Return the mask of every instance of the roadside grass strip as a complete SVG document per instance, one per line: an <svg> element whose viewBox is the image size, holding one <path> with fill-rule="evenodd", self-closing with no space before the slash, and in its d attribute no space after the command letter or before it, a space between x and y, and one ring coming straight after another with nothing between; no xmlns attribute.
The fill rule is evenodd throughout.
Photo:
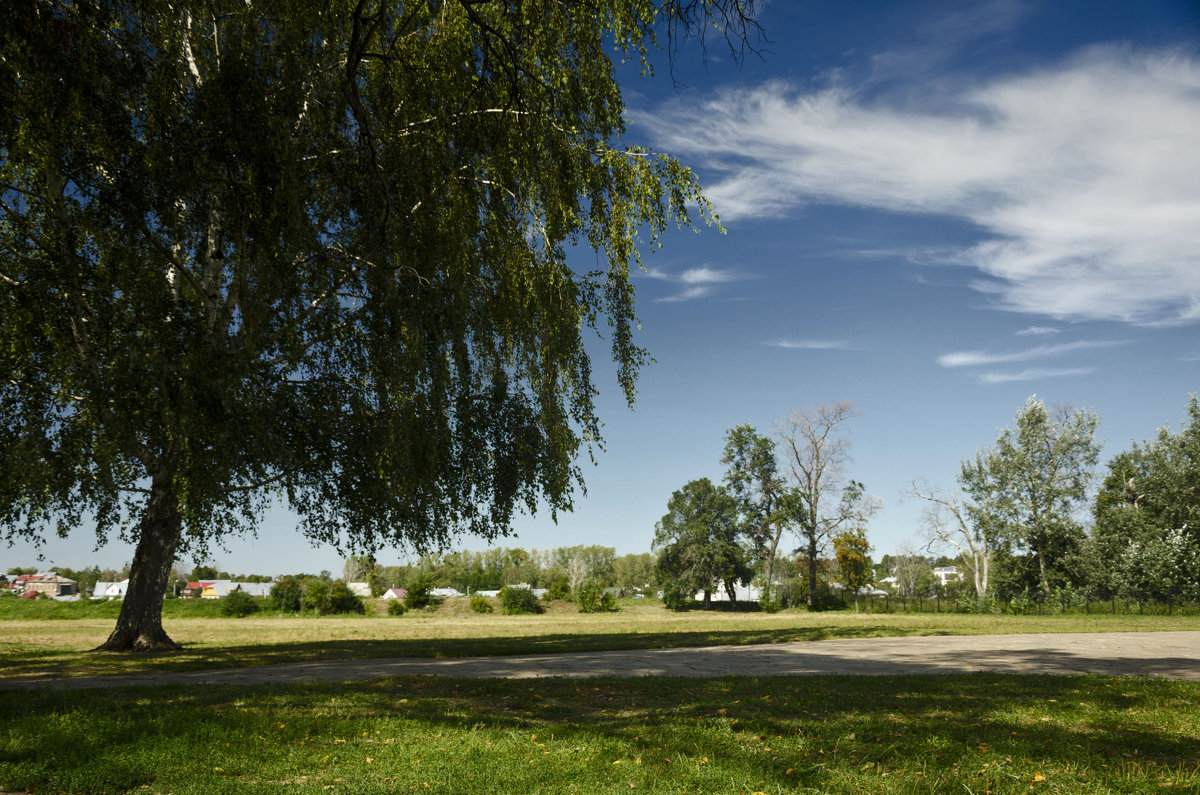
<svg viewBox="0 0 1200 795"><path fill-rule="evenodd" d="M0 692L0 789L46 793L150 792L155 793L297 792L576 793L645 791L665 793L928 792L985 793L1125 793L1200 790L1200 682L1124 678L966 674L923 676L682 679L494 680L409 677L382 681L251 687L215 686L140 688L135 690Z"/></svg>

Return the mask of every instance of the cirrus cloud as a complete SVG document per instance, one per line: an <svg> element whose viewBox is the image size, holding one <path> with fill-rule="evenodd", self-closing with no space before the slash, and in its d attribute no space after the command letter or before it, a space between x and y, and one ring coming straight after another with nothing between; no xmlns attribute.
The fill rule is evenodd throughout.
<svg viewBox="0 0 1200 795"><path fill-rule="evenodd" d="M955 368L1021 362L1053 357L1082 350L1101 348L1122 344L1116 341L1094 340L1085 340L1055 345L1045 345L1013 352L993 353L978 351L958 351L938 356L938 363L945 368Z"/></svg>
<svg viewBox="0 0 1200 795"><path fill-rule="evenodd" d="M967 220L985 233L985 241L956 251L953 260L983 274L974 286L1008 309L1062 319L1174 324L1200 321L1200 145L1200 60L1184 50L1139 52L1098 46L1054 66L939 93L938 107L922 108L883 97L868 101L850 85L804 93L783 82L770 82L748 91L722 91L701 105L633 115L669 150L693 158L710 177L707 193L725 222L785 216L810 203L831 203L907 213L937 214Z"/></svg>
<svg viewBox="0 0 1200 795"><path fill-rule="evenodd" d="M731 270L715 268L705 265L674 273L654 268L645 271L645 276L656 280L670 282L683 286L677 293L655 299L659 302L682 302L707 297L713 294L716 286L749 278L747 275Z"/></svg>

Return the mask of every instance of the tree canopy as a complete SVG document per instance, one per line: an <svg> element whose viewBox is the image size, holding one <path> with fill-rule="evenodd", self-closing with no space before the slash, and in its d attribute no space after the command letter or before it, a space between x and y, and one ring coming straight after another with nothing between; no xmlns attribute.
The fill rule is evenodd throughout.
<svg viewBox="0 0 1200 795"><path fill-rule="evenodd" d="M1003 428L992 447L963 464L959 483L972 502L971 515L984 534L1011 548L1027 552L1037 567L1030 577L1044 596L1049 596L1053 586L1065 581L1064 562L1076 551L1085 533L1073 515L1086 499L1101 445L1094 439L1098 416L1083 409L1059 408L1051 411L1035 396L1030 397L1016 416L1014 428Z"/></svg>
<svg viewBox="0 0 1200 795"><path fill-rule="evenodd" d="M1164 425L1154 439L1135 444L1112 459L1094 501L1094 577L1102 580L1102 590L1159 598L1174 598L1200 595L1200 402L1194 394L1186 405L1187 418L1177 433Z"/></svg>
<svg viewBox="0 0 1200 795"><path fill-rule="evenodd" d="M738 504L743 532L751 544L757 558L762 561L764 578L763 589L764 599L771 600L774 563L784 530L797 523L804 514L796 489L789 487L779 470L774 440L757 432L753 426L744 423L726 432L724 453L721 462L727 466L724 480Z"/></svg>
<svg viewBox="0 0 1200 795"><path fill-rule="evenodd" d="M635 318L630 270L668 224L689 222L688 206L709 212L692 173L671 158L624 145L623 103L609 52L644 59L662 23L672 41L715 20L744 33L753 3L604 0L593 3L299 1L285 8L223 0L72 2L26 0L0 20L0 366L0 526L8 539L66 533L92 519L100 542L116 534L137 542L128 597L106 649L172 647L160 625L160 601L173 560L253 527L265 507L284 497L309 539L367 552L396 543L436 549L462 531L491 539L505 532L517 507L566 509L580 480L575 454L600 442L591 370L583 339L592 328L608 334L621 388L630 401L644 353L633 340ZM599 252L596 269L580 274L567 265L567 250L576 244Z"/></svg>
<svg viewBox="0 0 1200 795"><path fill-rule="evenodd" d="M748 562L747 552L741 545L741 530L739 526L737 501L725 488L715 485L706 477L690 482L674 493L668 502L668 511L656 526L654 549L658 556L657 567L659 581L664 590L664 599L668 604L678 606L680 598L690 600L697 591L703 591L705 607L709 606L712 592L723 585L733 595L737 581L749 581L753 574Z"/></svg>

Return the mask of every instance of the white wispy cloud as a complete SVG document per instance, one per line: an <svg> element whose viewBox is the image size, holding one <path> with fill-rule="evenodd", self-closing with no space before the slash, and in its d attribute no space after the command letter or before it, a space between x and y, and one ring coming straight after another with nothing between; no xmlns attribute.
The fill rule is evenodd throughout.
<svg viewBox="0 0 1200 795"><path fill-rule="evenodd" d="M1200 62L1193 51L1139 51L1109 47L1089 49L1058 65L967 86L937 85L936 102L912 103L912 84L872 93L844 83L805 93L782 81L720 93L701 105L666 107L633 116L667 150L692 159L709 176L707 193L725 222L786 215L809 203L830 203L961 218L987 233L985 242L957 251L953 261L976 268L983 274L975 285L1004 308L1062 319L1105 319L1153 325L1200 321L1200 145Z"/></svg>
<svg viewBox="0 0 1200 795"><path fill-rule="evenodd" d="M1044 345L1017 351L1003 352L965 351L952 352L938 357L938 363L945 368L958 368L1029 361L1048 358L1084 350L1107 347L1123 344L1117 341L1097 340L1085 340L1054 345Z"/></svg>
<svg viewBox="0 0 1200 795"><path fill-rule="evenodd" d="M673 294L655 299L659 302L682 302L706 297L713 294L717 285L743 280L751 277L746 274L731 270L714 268L706 265L675 272L664 271L660 269L649 269L644 273L648 278L679 284L684 288Z"/></svg>
<svg viewBox="0 0 1200 795"><path fill-rule="evenodd" d="M819 340L815 339L797 340L782 339L782 340L765 343L770 346L786 349L825 350L844 350L852 347L851 342L844 340Z"/></svg>
<svg viewBox="0 0 1200 795"><path fill-rule="evenodd" d="M1054 335L1060 333L1059 329L1052 327L1036 326L1032 326L1015 333L1019 336L1045 336Z"/></svg>
<svg viewBox="0 0 1200 795"><path fill-rule="evenodd" d="M1094 372L1096 368L1077 368L1055 369L1030 368L1014 373L987 373L980 376L979 380L985 383L993 384L1022 381L1038 380L1050 378L1084 376Z"/></svg>

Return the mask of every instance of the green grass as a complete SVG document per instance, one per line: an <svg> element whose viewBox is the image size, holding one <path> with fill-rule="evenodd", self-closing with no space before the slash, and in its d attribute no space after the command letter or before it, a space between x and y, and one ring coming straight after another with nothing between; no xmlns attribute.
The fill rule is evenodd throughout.
<svg viewBox="0 0 1200 795"><path fill-rule="evenodd" d="M121 602L117 600L83 600L68 602L44 598L34 599L25 599L13 597L0 598L0 621L11 620L63 620L97 618L108 618L115 621L121 609ZM220 617L222 604L219 599L168 599L163 602L163 618L183 618Z"/></svg>
<svg viewBox="0 0 1200 795"><path fill-rule="evenodd" d="M1000 793L1200 791L1200 683L1159 680L974 674L918 677L838 677L512 681L409 678L367 683L247 687L151 688L121 691L0 693L0 789L42 792L168 792L175 793L308 792L579 793L641 791L726 793L781 792Z"/></svg>
<svg viewBox="0 0 1200 795"><path fill-rule="evenodd" d="M111 631L116 617L81 618L73 621L26 618L0 623L0 679L192 670L320 660L397 657L449 657L747 644L890 636L1007 634L1011 633L1200 630L1200 618L1122 615L1011 616L1007 615L810 613L790 610L775 614L694 611L677 615L647 600L627 600L619 613L580 615L569 605L559 603L538 617L473 614L465 600L452 600L436 611L411 613L400 617L286 617L257 615L246 619L166 616L163 623L169 634L186 648L181 652L163 655L123 655L91 652Z"/></svg>

